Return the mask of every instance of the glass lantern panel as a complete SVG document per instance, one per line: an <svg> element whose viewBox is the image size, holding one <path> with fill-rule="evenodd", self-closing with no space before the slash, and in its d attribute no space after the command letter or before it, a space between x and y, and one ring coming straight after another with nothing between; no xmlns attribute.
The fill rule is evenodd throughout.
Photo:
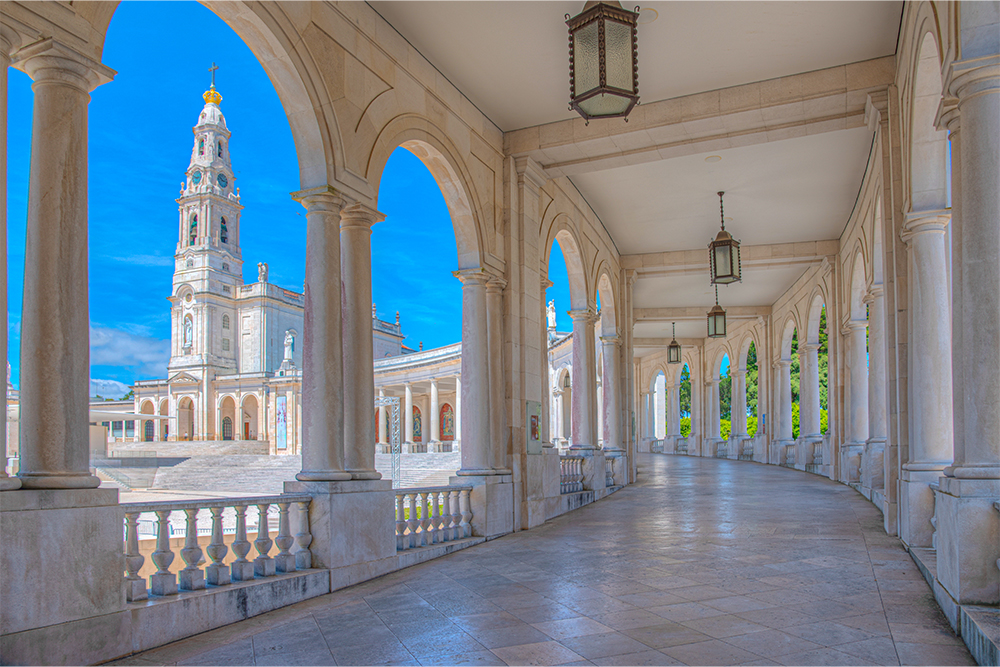
<svg viewBox="0 0 1000 667"><path fill-rule="evenodd" d="M633 66L631 26L611 20L605 20L606 48L606 82L608 86L630 91L633 91Z"/></svg>
<svg viewBox="0 0 1000 667"><path fill-rule="evenodd" d="M732 266L730 248L726 245L716 246L714 250L715 256L716 277L729 276L732 272Z"/></svg>
<svg viewBox="0 0 1000 667"><path fill-rule="evenodd" d="M575 94L579 96L600 86L599 71L598 21L593 21L578 29L574 34L574 52Z"/></svg>
<svg viewBox="0 0 1000 667"><path fill-rule="evenodd" d="M715 327L717 335L722 336L726 336L726 319L725 314L720 314L715 316L716 323Z"/></svg>
<svg viewBox="0 0 1000 667"><path fill-rule="evenodd" d="M608 116L612 116L624 113L631 101L627 98L611 94L600 94L579 103L580 108L591 117Z"/></svg>

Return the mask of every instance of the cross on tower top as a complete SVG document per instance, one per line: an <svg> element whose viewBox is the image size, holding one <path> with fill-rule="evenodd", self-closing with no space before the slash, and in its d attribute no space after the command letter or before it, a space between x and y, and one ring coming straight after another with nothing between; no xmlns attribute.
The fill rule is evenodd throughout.
<svg viewBox="0 0 1000 667"><path fill-rule="evenodd" d="M212 80L211 84L214 89L215 76L215 72L218 68L218 66L213 62L211 67L209 69L210 73L211 71Z"/></svg>

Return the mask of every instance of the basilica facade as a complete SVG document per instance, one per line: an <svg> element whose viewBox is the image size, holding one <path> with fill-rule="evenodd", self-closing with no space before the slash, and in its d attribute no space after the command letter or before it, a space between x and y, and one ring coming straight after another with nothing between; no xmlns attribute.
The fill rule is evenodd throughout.
<svg viewBox="0 0 1000 667"><path fill-rule="evenodd" d="M178 200L178 239L171 293L171 355L165 379L144 380L134 383L134 408L137 413L169 417L141 420L133 438L137 441L237 440L265 442L270 454L299 454L302 434L301 411L302 334L304 294L269 283L267 263L257 263L257 282L245 283L241 250L241 204L229 148L231 134L220 106L222 97L213 85L204 95L204 106L193 129L194 143ZM397 312L395 323L380 320L372 307L373 346L376 358L394 357L413 350L405 346Z"/></svg>

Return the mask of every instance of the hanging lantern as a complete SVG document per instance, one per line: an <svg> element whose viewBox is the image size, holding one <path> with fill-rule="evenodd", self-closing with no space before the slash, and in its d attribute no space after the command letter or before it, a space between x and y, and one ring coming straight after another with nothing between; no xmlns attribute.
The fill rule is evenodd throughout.
<svg viewBox="0 0 1000 667"><path fill-rule="evenodd" d="M725 229L724 224L723 198L724 192L720 191L718 194L720 198L720 212L722 227L715 240L711 242L709 248L710 254L711 284L727 284L741 281L740 242L735 240Z"/></svg>
<svg viewBox="0 0 1000 667"><path fill-rule="evenodd" d="M667 358L668 364L677 364L681 363L681 346L676 340L676 332L675 323L672 323L673 329L673 334L671 343L667 346Z"/></svg>
<svg viewBox="0 0 1000 667"><path fill-rule="evenodd" d="M718 302L718 288L716 285L716 305L707 313L708 337L713 338L722 338L726 337L726 311L722 309Z"/></svg>
<svg viewBox="0 0 1000 667"><path fill-rule="evenodd" d="M570 109L574 109L588 122L592 118L626 117L638 102L637 45L636 27L639 7L633 11L625 10L617 0L589 0L579 15L572 18L566 13L566 22L569 28L571 98Z"/></svg>

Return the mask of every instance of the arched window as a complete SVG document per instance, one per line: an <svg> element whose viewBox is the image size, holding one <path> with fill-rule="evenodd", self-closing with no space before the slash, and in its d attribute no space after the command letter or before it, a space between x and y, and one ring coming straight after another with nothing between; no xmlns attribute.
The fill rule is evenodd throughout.
<svg viewBox="0 0 1000 667"><path fill-rule="evenodd" d="M199 138L198 145L198 154L199 156L204 155L205 143L204 138Z"/></svg>
<svg viewBox="0 0 1000 667"><path fill-rule="evenodd" d="M152 442L154 439L154 422L151 420L146 420L144 423L144 440L147 442Z"/></svg>
<svg viewBox="0 0 1000 667"><path fill-rule="evenodd" d="M230 319L228 315L224 314L222 320L222 328L225 329L230 329Z"/></svg>
<svg viewBox="0 0 1000 667"><path fill-rule="evenodd" d="M218 141L218 147L217 154L219 158L223 158L223 146L222 141Z"/></svg>
<svg viewBox="0 0 1000 667"><path fill-rule="evenodd" d="M228 243L228 234L227 223L226 219L223 215L221 218L220 235L220 239L222 243Z"/></svg>
<svg viewBox="0 0 1000 667"><path fill-rule="evenodd" d="M198 225L198 219L197 214L192 214L190 219L189 234L189 245L195 245L197 239Z"/></svg>
<svg viewBox="0 0 1000 667"><path fill-rule="evenodd" d="M223 418L222 424L223 436L223 440L233 440L233 420L227 416Z"/></svg>

